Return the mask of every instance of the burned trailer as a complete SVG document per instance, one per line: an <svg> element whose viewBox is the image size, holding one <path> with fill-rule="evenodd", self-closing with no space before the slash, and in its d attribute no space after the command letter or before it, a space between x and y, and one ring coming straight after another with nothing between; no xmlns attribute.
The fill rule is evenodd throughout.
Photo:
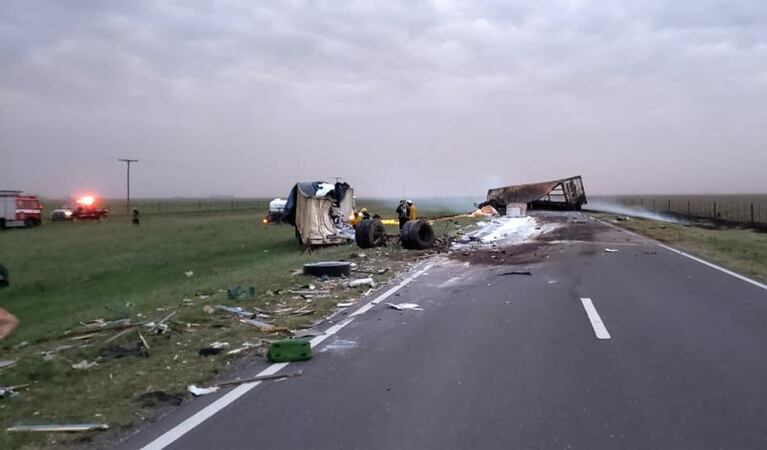
<svg viewBox="0 0 767 450"><path fill-rule="evenodd" d="M508 205L526 205L528 210L542 209L559 210L580 210L587 201L581 177L576 176L567 178L544 182L509 186L490 189L487 195L487 201L479 205L479 207L489 205L495 208L500 214L505 215Z"/></svg>

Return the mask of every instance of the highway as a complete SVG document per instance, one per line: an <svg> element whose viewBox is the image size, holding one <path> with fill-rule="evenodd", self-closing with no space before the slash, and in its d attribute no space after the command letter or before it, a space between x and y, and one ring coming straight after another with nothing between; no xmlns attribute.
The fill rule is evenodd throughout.
<svg viewBox="0 0 767 450"><path fill-rule="evenodd" d="M225 449L676 449L767 449L767 286L745 280L608 225L587 219L566 225L544 245L492 254L462 254L428 260L389 286L382 287L327 327L327 334L313 338L315 357L308 362L277 365L255 360L243 376L301 369L303 376L234 388L195 399L125 439L119 448ZM399 311L386 306L386 302L419 304L423 311ZM531 275L507 274L511 271L530 271Z"/></svg>

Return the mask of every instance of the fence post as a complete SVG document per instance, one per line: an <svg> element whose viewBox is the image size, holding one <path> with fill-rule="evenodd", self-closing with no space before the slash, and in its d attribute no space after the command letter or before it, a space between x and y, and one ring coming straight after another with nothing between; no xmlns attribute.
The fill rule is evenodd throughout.
<svg viewBox="0 0 767 450"><path fill-rule="evenodd" d="M653 199L653 203L652 210L655 211L656 209L656 199Z"/></svg>
<svg viewBox="0 0 767 450"><path fill-rule="evenodd" d="M715 220L717 217L717 213L716 202L713 202L713 216Z"/></svg>
<svg viewBox="0 0 767 450"><path fill-rule="evenodd" d="M669 198L668 203L667 211L670 213L671 211L671 201Z"/></svg>
<svg viewBox="0 0 767 450"><path fill-rule="evenodd" d="M691 202L692 201L688 200L687 215L689 217L691 217Z"/></svg>
<svg viewBox="0 0 767 450"><path fill-rule="evenodd" d="M755 221L754 218L754 205L752 202L750 205L750 216L751 224L753 225Z"/></svg>

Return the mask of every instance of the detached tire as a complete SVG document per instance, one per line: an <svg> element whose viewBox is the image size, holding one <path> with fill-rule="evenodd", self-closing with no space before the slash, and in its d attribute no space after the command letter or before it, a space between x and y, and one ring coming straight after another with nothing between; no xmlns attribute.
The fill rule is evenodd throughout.
<svg viewBox="0 0 767 450"><path fill-rule="evenodd" d="M433 246L435 241L433 228L429 223L422 219L420 220L406 222L401 231L401 239L403 248L420 250L424 249L428 249Z"/></svg>
<svg viewBox="0 0 767 450"><path fill-rule="evenodd" d="M386 244L386 231L382 222L378 220L364 220L359 223L355 231L355 241L360 248L369 248L380 247Z"/></svg>
<svg viewBox="0 0 767 450"><path fill-rule="evenodd" d="M303 264L303 273L306 275L311 275L319 277L325 276L334 277L350 276L351 268L351 263L338 261L340 262L324 262Z"/></svg>

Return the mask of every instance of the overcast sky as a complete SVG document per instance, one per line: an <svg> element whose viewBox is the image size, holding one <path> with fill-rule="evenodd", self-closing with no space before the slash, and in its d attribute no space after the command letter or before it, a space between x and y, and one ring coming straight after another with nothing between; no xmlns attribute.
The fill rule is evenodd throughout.
<svg viewBox="0 0 767 450"><path fill-rule="evenodd" d="M62 197L88 189L110 197L124 194L125 168L117 157L140 158L133 170L133 195L156 196L230 194L241 196L285 195L295 181L345 177L361 196L398 196L403 182L409 197L440 195L482 195L488 187L582 174L587 193L767 193L767 1L695 0L595 2L587 1L312 1L62 1L4 0L0 6L0 186Z"/></svg>

